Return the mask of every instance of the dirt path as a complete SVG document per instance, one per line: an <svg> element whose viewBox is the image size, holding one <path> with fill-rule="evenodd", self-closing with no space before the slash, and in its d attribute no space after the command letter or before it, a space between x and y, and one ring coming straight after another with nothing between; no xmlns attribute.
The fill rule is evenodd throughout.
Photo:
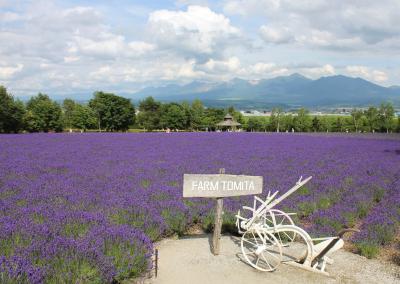
<svg viewBox="0 0 400 284"><path fill-rule="evenodd" d="M335 262L327 267L330 277L328 277L282 264L275 272L259 272L242 261L240 246L240 237L223 236L221 242L221 253L218 257L212 255L210 249L210 235L201 235L177 240L171 239L166 239L157 244L159 251L159 266L158 277L144 281L149 284L172 284L187 283L191 284L204 283L227 283L231 284L248 283L400 283L400 267L392 263L383 263L378 260L369 260L364 257L342 250L332 256Z"/></svg>

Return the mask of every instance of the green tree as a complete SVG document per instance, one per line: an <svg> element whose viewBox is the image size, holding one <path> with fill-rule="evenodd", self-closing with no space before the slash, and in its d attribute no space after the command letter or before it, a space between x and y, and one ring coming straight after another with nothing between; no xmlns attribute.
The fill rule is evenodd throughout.
<svg viewBox="0 0 400 284"><path fill-rule="evenodd" d="M72 117L76 104L74 100L68 98L63 101L62 110L63 110L64 124L65 127L71 130L72 128Z"/></svg>
<svg viewBox="0 0 400 284"><path fill-rule="evenodd" d="M400 132L400 116L398 116L397 121L397 132Z"/></svg>
<svg viewBox="0 0 400 284"><path fill-rule="evenodd" d="M280 108L273 108L271 113L270 120L270 126L271 130L278 132L280 132L282 115L282 109Z"/></svg>
<svg viewBox="0 0 400 284"><path fill-rule="evenodd" d="M25 108L22 102L14 99L12 95L8 93L5 87L0 86L0 133L8 133L12 132L17 133L22 129L23 125L23 119L25 111Z"/></svg>
<svg viewBox="0 0 400 284"><path fill-rule="evenodd" d="M317 132L321 130L321 124L320 119L316 116L315 115L312 121L312 128L314 132Z"/></svg>
<svg viewBox="0 0 400 284"><path fill-rule="evenodd" d="M47 95L39 93L37 96L31 98L28 102L26 107L27 111L24 118L26 127L28 131L33 132L37 132L42 131L46 132L51 131L61 132L63 129L62 112L61 108L58 103L51 100Z"/></svg>
<svg viewBox="0 0 400 284"><path fill-rule="evenodd" d="M89 106L79 104L75 104L74 108L71 114L71 127L73 127L85 131L88 129L92 129L96 127L96 121L97 123L96 114Z"/></svg>
<svg viewBox="0 0 400 284"><path fill-rule="evenodd" d="M369 132L370 126L369 128L369 123L367 117L364 115L363 115L360 120L359 125L359 131L364 132Z"/></svg>
<svg viewBox="0 0 400 284"><path fill-rule="evenodd" d="M353 126L356 132L358 132L361 119L363 116L363 112L361 110L353 109L351 112L351 114L353 122Z"/></svg>
<svg viewBox="0 0 400 284"><path fill-rule="evenodd" d="M281 124L280 127L282 131L291 131L292 128L294 128L294 120L292 115L290 114L286 115L283 115L281 120Z"/></svg>
<svg viewBox="0 0 400 284"><path fill-rule="evenodd" d="M197 99L193 101L191 105L191 121L190 125L192 129L199 130L200 127L201 129L202 123L202 122L205 110L203 105L201 101Z"/></svg>
<svg viewBox="0 0 400 284"><path fill-rule="evenodd" d="M111 93L95 92L94 94L94 98L91 99L89 103L89 107L93 110L96 115L97 121L100 132L103 127L107 131L124 131L130 128L128 127L133 124L135 120L135 109L133 105L129 99L122 97L116 95Z"/></svg>
<svg viewBox="0 0 400 284"><path fill-rule="evenodd" d="M320 119L320 127L319 131L327 132L332 131L332 120L327 116L321 116Z"/></svg>
<svg viewBox="0 0 400 284"><path fill-rule="evenodd" d="M247 130L252 132L255 131L260 131L265 129L265 125L260 117L255 117L253 116L249 118L247 124Z"/></svg>
<svg viewBox="0 0 400 284"><path fill-rule="evenodd" d="M298 110L297 114L298 115L294 117L294 120L295 130L299 132L306 132L310 130L312 123L311 119L309 115L309 111L307 109L303 108L302 108Z"/></svg>
<svg viewBox="0 0 400 284"><path fill-rule="evenodd" d="M242 124L246 123L245 122L243 115L232 106L230 106L229 108L228 106L227 113L228 113L232 116L235 121L240 123Z"/></svg>
<svg viewBox="0 0 400 284"><path fill-rule="evenodd" d="M365 118L366 116L368 129L371 132L373 132L378 129L379 119L379 113L377 108L371 106L364 112Z"/></svg>
<svg viewBox="0 0 400 284"><path fill-rule="evenodd" d="M393 127L394 109L392 104L390 103L383 103L380 105L379 112L379 121L382 128L386 130L386 133L389 133L389 130Z"/></svg>
<svg viewBox="0 0 400 284"><path fill-rule="evenodd" d="M205 111L204 116L201 124L209 130L215 130L216 126L216 124L222 121L225 115L225 111L224 109L212 108L207 108Z"/></svg>
<svg viewBox="0 0 400 284"><path fill-rule="evenodd" d="M337 117L336 122L335 120L334 130L337 132L343 132L345 123L344 122L343 118L341 117Z"/></svg>
<svg viewBox="0 0 400 284"><path fill-rule="evenodd" d="M160 126L164 128L177 129L185 129L186 125L186 114L184 108L180 105L176 103L169 103L167 104L163 104L161 107L160 122Z"/></svg>
<svg viewBox="0 0 400 284"><path fill-rule="evenodd" d="M188 102L184 101L179 105L181 106L184 113L183 129L192 129L191 125L192 125L193 114L192 111L191 106Z"/></svg>
<svg viewBox="0 0 400 284"><path fill-rule="evenodd" d="M138 122L139 126L149 131L155 130L156 129L160 127L160 117L161 103L157 101L155 101L153 97L148 97L139 103L139 107Z"/></svg>

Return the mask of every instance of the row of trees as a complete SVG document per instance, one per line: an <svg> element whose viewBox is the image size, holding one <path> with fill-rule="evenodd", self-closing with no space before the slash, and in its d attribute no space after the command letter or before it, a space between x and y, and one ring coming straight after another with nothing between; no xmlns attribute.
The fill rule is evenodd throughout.
<svg viewBox="0 0 400 284"><path fill-rule="evenodd" d="M308 110L303 108L299 109L295 115L283 113L282 109L277 108L273 109L270 117L250 117L247 122L246 127L247 131L272 131L277 132L286 131L309 132L383 132L400 131L400 116L396 122L393 107L390 103L382 103L379 108L372 106L365 110L355 109L352 111L350 116L337 116L331 115L311 116Z"/></svg>
<svg viewBox="0 0 400 284"><path fill-rule="evenodd" d="M205 108L200 100L194 100L191 104L187 102L177 103L163 103L156 101L150 96L139 103L139 112L137 116L137 126L150 131L157 129L167 129L165 128L184 130L215 130L216 124L222 120L227 112L233 115L235 119L241 123L246 123L241 113L236 111L233 107L227 109L211 108Z"/></svg>
<svg viewBox="0 0 400 284"><path fill-rule="evenodd" d="M15 100L11 94L7 93L6 88L0 86L0 133L16 133L24 130L30 132L50 132L48 131L60 132L66 129L79 129L85 131L88 129L95 129L109 131L124 131L134 124L135 120L135 109L130 100L113 94L101 92L95 92L93 97L88 104L80 104L70 99L65 99L62 105L50 99L47 95L39 93L38 95L33 97L25 104L18 100Z"/></svg>
<svg viewBox="0 0 400 284"><path fill-rule="evenodd" d="M400 131L400 118L394 121L394 110L391 104L382 104L379 108L371 107L366 110L353 109L351 116L311 116L308 110L302 108L295 114L286 114L279 108L274 108L270 117L244 117L232 107L227 109L215 108L206 108L199 99L192 102L172 103L162 103L149 97L139 103L137 116L135 112L135 108L130 100L110 93L96 92L88 104L81 104L70 99L65 99L61 105L50 99L47 95L39 93L25 104L13 98L4 87L0 86L0 133L21 132L19 131L37 132L62 131L66 129L78 129L84 131L95 128L99 131L124 131L130 128L140 128L149 131L166 128L184 130L215 130L216 124L222 120L226 113L230 113L241 124L243 129L249 131L270 131L279 132L286 131L307 132L312 131L319 132L323 131L336 132L357 131L370 132L381 131L379 132Z"/></svg>

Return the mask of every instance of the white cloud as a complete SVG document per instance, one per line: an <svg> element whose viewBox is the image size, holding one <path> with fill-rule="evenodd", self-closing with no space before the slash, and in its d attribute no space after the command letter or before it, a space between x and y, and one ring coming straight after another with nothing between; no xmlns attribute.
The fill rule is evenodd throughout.
<svg viewBox="0 0 400 284"><path fill-rule="evenodd" d="M156 49L156 45L141 41L133 41L128 44L129 50L129 54L136 55L134 56L139 56L144 54L148 52L154 51Z"/></svg>
<svg viewBox="0 0 400 284"><path fill-rule="evenodd" d="M242 74L246 74L246 77L250 79L256 79L269 78L284 75L288 75L290 74L290 70L286 67L281 65L280 66L275 63L269 62L258 62L258 63L251 65L248 66L242 70Z"/></svg>
<svg viewBox="0 0 400 284"><path fill-rule="evenodd" d="M294 41L294 36L288 27L278 27L280 28L263 25L260 28L260 32L261 36L266 42L271 43L289 43L293 41Z"/></svg>
<svg viewBox="0 0 400 284"><path fill-rule="evenodd" d="M8 12L0 13L0 17L2 21L8 23L8 22L12 22L17 21L22 19L22 16L20 14L12 12L6 11Z"/></svg>
<svg viewBox="0 0 400 284"><path fill-rule="evenodd" d="M272 13L280 8L281 2L280 0L235 0L233 1L225 1L223 8L227 14L236 14L245 16L256 15L263 15Z"/></svg>
<svg viewBox="0 0 400 284"><path fill-rule="evenodd" d="M302 68L297 71L299 71L303 74L307 76L309 76L313 78L318 78L322 76L328 76L335 75L336 73L336 71L334 67L330 64L325 64L324 66L318 67Z"/></svg>
<svg viewBox="0 0 400 284"><path fill-rule="evenodd" d="M231 57L226 60L218 60L210 59L204 64L205 70L209 71L210 72L219 72L217 73L224 72L234 72L238 70L240 66L240 60L236 57Z"/></svg>
<svg viewBox="0 0 400 284"><path fill-rule="evenodd" d="M346 50L368 50L373 49L377 51L394 50L393 41L400 37L400 0L383 0L379 1L365 0L348 1L344 0L331 1L323 0L298 0L294 1L288 0L226 0L224 4L224 11L229 14L241 15L247 17L259 17L264 19L264 24L260 26L260 36L268 43L284 44L292 43L293 36L301 46L341 51Z"/></svg>
<svg viewBox="0 0 400 284"><path fill-rule="evenodd" d="M168 83L186 83L198 79L212 81L228 80L236 77L255 80L298 72L313 78L342 73L388 84L397 84L400 46L399 1L383 0L377 2L370 0L340 1L310 0L267 0L225 1L208 5L205 1L177 1L167 9L153 11L150 5L146 6L102 4L92 3L92 7L76 6L66 3L60 5L52 1L23 1L17 5L15 1L10 1L0 10L0 79L17 95L42 91L50 94L64 92L90 93L98 89L131 91L141 86L158 85ZM227 17L232 14L240 16ZM351 54L343 53L350 50ZM123 12L121 6L126 8Z"/></svg>
<svg viewBox="0 0 400 284"><path fill-rule="evenodd" d="M388 76L385 71L378 70L374 70L368 67L364 66L347 66L345 69L346 73L351 76L361 77L368 80L372 80L378 83L386 82L388 80Z"/></svg>
<svg viewBox="0 0 400 284"><path fill-rule="evenodd" d="M81 57L75 56L65 56L64 58L64 62L66 63L70 63L78 61L80 58Z"/></svg>
<svg viewBox="0 0 400 284"><path fill-rule="evenodd" d="M136 80L139 72L138 70L130 66L125 65L121 66L117 65L111 66L107 65L101 67L97 70L89 74L89 78L95 83L99 81L107 82L113 84L125 82L132 82Z"/></svg>
<svg viewBox="0 0 400 284"><path fill-rule="evenodd" d="M189 6L186 11L181 11L159 10L150 14L148 22L154 41L163 48L170 48L176 52L185 52L190 55L219 53L223 47L232 43L230 42L241 35L239 29L231 25L230 20L222 14L218 14L214 12L207 7L197 6Z"/></svg>
<svg viewBox="0 0 400 284"><path fill-rule="evenodd" d="M79 35L75 37L73 42L71 43L73 52L74 50L77 54L81 53L88 56L97 56L114 57L118 56L118 54L124 50L125 40L123 36L111 34L112 33L101 33L96 39L84 37Z"/></svg>
<svg viewBox="0 0 400 284"><path fill-rule="evenodd" d="M23 64L18 64L15 66L0 66L0 79L9 79L13 77L13 75L14 75L22 70L24 66Z"/></svg>

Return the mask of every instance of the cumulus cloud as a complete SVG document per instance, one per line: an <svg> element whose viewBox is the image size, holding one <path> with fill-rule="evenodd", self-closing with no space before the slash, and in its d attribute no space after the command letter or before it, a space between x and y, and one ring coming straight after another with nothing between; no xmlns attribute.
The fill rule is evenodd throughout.
<svg viewBox="0 0 400 284"><path fill-rule="evenodd" d="M248 78L250 79L254 78L255 79L260 79L264 78L271 77L286 75L290 74L290 70L286 67L281 65L281 66L277 65L276 63L268 62L259 62L257 63L252 65L246 66L248 67L241 71L246 73Z"/></svg>
<svg viewBox="0 0 400 284"><path fill-rule="evenodd" d="M224 11L229 14L235 14L247 17L259 16L266 19L264 24L260 26L260 36L268 43L284 44L297 42L308 47L327 48L338 50L355 50L376 48L376 50L391 49L394 41L400 37L400 2L396 0L384 0L380 1L364 0L349 1L343 0L338 1L316 0L299 0L295 1L283 0L233 0L224 2Z"/></svg>
<svg viewBox="0 0 400 284"><path fill-rule="evenodd" d="M21 19L21 15L17 13L13 12L7 11L8 12L0 13L0 18L1 18L3 22L12 22L17 21Z"/></svg>
<svg viewBox="0 0 400 284"><path fill-rule="evenodd" d="M284 43L288 43L293 42L295 38L293 34L288 27L274 27L263 25L260 28L260 33L262 38L268 43L278 43L276 44Z"/></svg>
<svg viewBox="0 0 400 284"><path fill-rule="evenodd" d="M189 6L186 11L159 10L150 14L148 23L154 40L161 48L169 48L174 52L182 52L192 56L199 54L213 55L218 53L240 36L240 30L232 25L230 20L222 14L215 13L207 7L199 6Z"/></svg>
<svg viewBox="0 0 400 284"><path fill-rule="evenodd" d="M82 36L79 34L73 37L72 41L69 42L69 46L68 51L72 54L82 54L87 56L115 58L118 57L131 57L140 56L155 49L154 45L146 42L140 41L127 42L124 36L118 35L112 33L106 32L102 32L94 37L90 38Z"/></svg>
<svg viewBox="0 0 400 284"><path fill-rule="evenodd" d="M344 69L348 75L357 77L361 77L368 80L372 80L378 83L380 83L384 82L388 80L388 75L383 71L379 70L375 70L365 66L348 66Z"/></svg>
<svg viewBox="0 0 400 284"><path fill-rule="evenodd" d="M22 64L18 64L15 66L0 66L0 79L9 79L15 74L19 72L23 69L24 65Z"/></svg>
<svg viewBox="0 0 400 284"><path fill-rule="evenodd" d="M151 6L127 6L125 11L106 2L101 4L91 2L91 6L78 6L68 3L61 4L51 1L24 1L17 4L13 1L0 3L0 84L6 84L14 94L30 95L40 91L52 93L84 93L99 89L132 92L142 86L160 85L168 83L187 83L198 79L212 81L228 80L237 77L254 80L299 72L313 78L343 73L387 84L399 73L395 55L399 55L400 45L399 1L385 0L377 2L370 0L343 1L311 0L290 1L286 0L227 0L217 4L206 1L178 1L167 9L154 10ZM381 62L388 62L389 68L382 64L373 68L369 67L368 60L378 54ZM344 64L343 51L351 51L351 64ZM301 62L313 62L308 65Z"/></svg>
<svg viewBox="0 0 400 284"><path fill-rule="evenodd" d="M226 60L217 60L211 59L207 61L204 65L204 69L210 72L219 72L217 73L224 72L235 72L239 69L240 65L240 60L236 57L231 57Z"/></svg>
<svg viewBox="0 0 400 284"><path fill-rule="evenodd" d="M322 76L326 76L335 75L336 73L335 67L330 64L325 64L324 66L318 67L304 68L300 69L300 72L304 74L313 78L317 78Z"/></svg>

